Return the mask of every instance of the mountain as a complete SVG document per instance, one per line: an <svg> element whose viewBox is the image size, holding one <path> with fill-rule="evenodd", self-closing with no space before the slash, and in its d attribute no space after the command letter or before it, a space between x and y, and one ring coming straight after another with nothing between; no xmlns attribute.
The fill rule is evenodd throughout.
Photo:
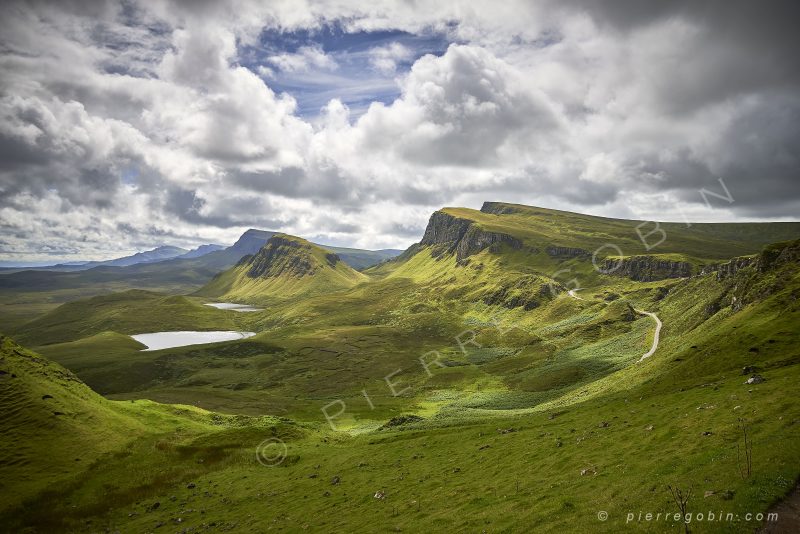
<svg viewBox="0 0 800 534"><path fill-rule="evenodd" d="M93 266L98 266L121 267L144 263L150 263L162 261L181 256L189 251L180 247L166 246L162 246L148 251L137 253L131 256L100 262L91 262L81 267Z"/></svg>
<svg viewBox="0 0 800 534"><path fill-rule="evenodd" d="M214 244L205 244L207 245L202 245L183 254L178 257L188 259L200 257L205 255L209 253L225 249L226 247L222 245Z"/></svg>
<svg viewBox="0 0 800 534"><path fill-rule="evenodd" d="M369 250L323 245L317 245L337 254L341 260L356 270L360 270L372 266L399 255L402 251L393 249ZM251 229L245 232L229 250L239 255L236 261L243 256L256 254L276 232Z"/></svg>
<svg viewBox="0 0 800 534"><path fill-rule="evenodd" d="M303 239L285 234L275 234L254 254L245 256L234 267L219 274L196 294L228 300L245 300L249 302L262 302L274 299L294 298L330 292L351 287L369 279L345 263L337 254Z"/></svg>
<svg viewBox="0 0 800 534"><path fill-rule="evenodd" d="M275 232L249 229L232 246L219 250L213 250L200 256L185 255L164 260L119 267L101 265L90 268L83 266L50 272L47 268L37 269L0 269L0 303L16 303L8 313L0 304L0 320L17 322L34 316L44 310L41 307L113 291L123 291L132 288L172 293L186 293L194 291L206 284L217 274L232 267L245 256L255 254ZM326 247L330 251L341 250L340 259L355 268L363 268L377 264L393 255L396 251L391 250L375 251ZM23 309L15 305L20 299L25 304Z"/></svg>
<svg viewBox="0 0 800 534"><path fill-rule="evenodd" d="M51 271L78 271L91 269L97 267L123 267L146 263L153 263L184 256L190 252L183 248L170 246L162 246L154 249L115 259L102 261L71 262L67 263L24 268L9 268L4 271L36 270Z"/></svg>

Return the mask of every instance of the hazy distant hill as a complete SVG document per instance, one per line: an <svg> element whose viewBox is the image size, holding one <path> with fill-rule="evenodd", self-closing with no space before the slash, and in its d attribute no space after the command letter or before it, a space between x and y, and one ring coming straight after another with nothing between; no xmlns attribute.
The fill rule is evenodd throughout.
<svg viewBox="0 0 800 534"><path fill-rule="evenodd" d="M222 245L214 244L205 244L207 245L202 245L178 257L189 259L187 258L194 258L203 256L209 253L217 251L222 250L227 247Z"/></svg>
<svg viewBox="0 0 800 534"><path fill-rule="evenodd" d="M166 246L161 246L154 249L111 260L100 261L72 262L60 264L34 267L16 268L7 268L6 271L33 270L56 271L81 271L103 266L110 267L122 267L145 263L153 263L187 255L199 250L189 251L180 247ZM204 252L196 255L201 255L208 252Z"/></svg>

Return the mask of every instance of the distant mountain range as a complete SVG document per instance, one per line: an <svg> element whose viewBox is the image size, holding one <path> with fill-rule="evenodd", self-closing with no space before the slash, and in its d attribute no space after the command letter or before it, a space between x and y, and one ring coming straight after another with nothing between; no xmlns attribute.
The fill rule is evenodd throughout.
<svg viewBox="0 0 800 534"><path fill-rule="evenodd" d="M180 257L199 257L215 250L219 250L225 247L219 245L204 245L190 251L183 248L171 246L161 246L154 249L115 259L102 261L79 261L31 267L11 267L7 270L34 270L57 271L80 271L102 266L113 267L122 267L145 263L152 263Z"/></svg>
<svg viewBox="0 0 800 534"><path fill-rule="evenodd" d="M22 290L41 294L47 300L52 302L53 292L59 293L55 300L61 302L75 298L89 296L136 287L136 288L176 293L193 291L210 281L215 275L232 267L246 256L255 255L276 232L249 229L230 247L224 248L219 245L204 245L191 251L175 247L160 247L154 250L115 260L76 265L64 264L58 266L27 268L0 268L0 297L12 295ZM374 251L339 247L321 247L338 255L341 260L353 269L361 270L398 256L402 250L387 249Z"/></svg>
<svg viewBox="0 0 800 534"><path fill-rule="evenodd" d="M191 250L172 246L161 246L154 249L115 259L102 261L75 261L51 265L17 266L12 265L4 266L0 263L0 273L28 270L67 272L83 271L99 267L125 267L142 264L156 263L174 259L193 259L202 257L212 253L227 251L226 255L216 255L210 263L215 264L219 262L232 265L245 255L255 254L277 232L249 229L231 247L215 244L205 244ZM327 249L340 255L343 261L355 269L362 269L399 255L402 251L394 249L368 250L350 248L323 246Z"/></svg>

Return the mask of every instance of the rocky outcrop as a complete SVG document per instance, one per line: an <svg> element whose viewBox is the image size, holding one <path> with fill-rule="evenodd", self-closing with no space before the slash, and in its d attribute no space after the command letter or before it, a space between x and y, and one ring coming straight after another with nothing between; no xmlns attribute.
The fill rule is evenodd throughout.
<svg viewBox="0 0 800 534"><path fill-rule="evenodd" d="M755 264L756 262L756 257L738 257L726 262L718 264L714 264L703 267L700 273L702 275L716 272L716 279L719 281L734 275L740 270Z"/></svg>
<svg viewBox="0 0 800 534"><path fill-rule="evenodd" d="M437 211L431 216L420 244L425 245L446 245L451 246L453 250L472 223L472 221L455 217L441 211Z"/></svg>
<svg viewBox="0 0 800 534"><path fill-rule="evenodd" d="M765 247L763 251L759 254L756 267L759 272L764 272L788 263L800 263L800 239L793 241L778 243Z"/></svg>
<svg viewBox="0 0 800 534"><path fill-rule="evenodd" d="M515 249L521 249L523 245L521 241L510 235L498 232L492 232L482 229L473 221L456 217L447 213L439 211L432 214L420 245L433 247L436 256L455 252L458 263L466 258L487 248L494 252L498 252L504 244Z"/></svg>
<svg viewBox="0 0 800 534"><path fill-rule="evenodd" d="M692 275L693 268L691 264L687 262L661 259L653 256L634 256L634 257L618 259L614 258L606 258L601 265L603 273L615 276L624 276L636 281L646 282L674 278L684 278Z"/></svg>
<svg viewBox="0 0 800 534"><path fill-rule="evenodd" d="M555 258L567 258L584 257L591 256L589 252L583 249L579 248L556 246L550 245L545 250L548 255Z"/></svg>
<svg viewBox="0 0 800 534"><path fill-rule="evenodd" d="M702 275L716 272L716 280L721 281L732 277L744 268L753 267L756 272L763 273L788 263L800 263L800 240L773 244L766 247L756 256L749 256L737 257L722 263L705 266L700 273Z"/></svg>
<svg viewBox="0 0 800 534"><path fill-rule="evenodd" d="M522 242L508 234L485 231L474 225L469 227L465 234L458 243L455 250L458 261L477 253L488 247L490 251L496 253L500 251L503 243L514 249L522 249Z"/></svg>
<svg viewBox="0 0 800 534"><path fill-rule="evenodd" d="M517 213L521 211L520 209L510 205L502 203L496 202L484 202L480 210L481 212L490 214L501 215L505 215L510 214Z"/></svg>

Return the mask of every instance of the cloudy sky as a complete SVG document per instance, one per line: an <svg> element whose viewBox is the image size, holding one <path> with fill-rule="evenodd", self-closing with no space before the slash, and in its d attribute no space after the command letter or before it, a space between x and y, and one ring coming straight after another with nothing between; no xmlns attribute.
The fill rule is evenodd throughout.
<svg viewBox="0 0 800 534"><path fill-rule="evenodd" d="M325 243L372 248L403 248L420 238L430 212L447 205L479 207L484 200L507 201L617 217L665 220L788 220L800 214L800 63L798 49L799 2L550 0L534 1L336 1L202 2L158 0L2 2L0 21L0 260L29 261L109 258L163 244L231 243L246 227L280 230ZM699 195L703 188L730 199Z"/></svg>

